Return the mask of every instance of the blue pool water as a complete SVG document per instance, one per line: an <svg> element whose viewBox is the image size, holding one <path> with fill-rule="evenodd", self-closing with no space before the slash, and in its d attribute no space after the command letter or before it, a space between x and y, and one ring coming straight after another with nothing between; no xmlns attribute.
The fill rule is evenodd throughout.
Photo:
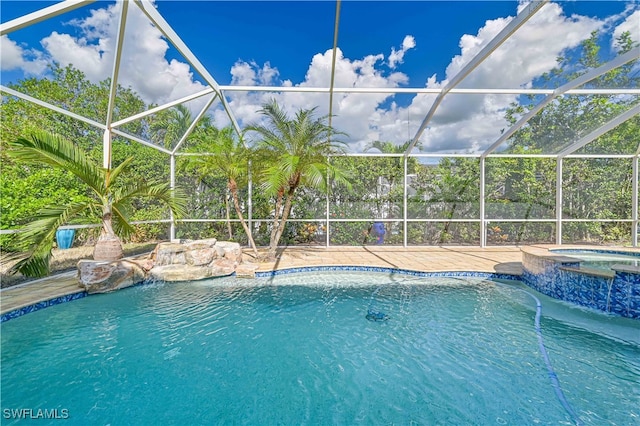
<svg viewBox="0 0 640 426"><path fill-rule="evenodd" d="M519 283L500 283L474 278L423 278L375 273L324 273L289 274L269 279L239 280L233 277L192 283L144 285L107 295L93 296L31 313L2 324L1 376L3 424L24 423L6 417L9 409L64 410L69 418L49 423L70 425L187 424L315 425L436 424L554 424L625 425L640 424L640 322L568 306L536 293ZM534 323L536 304L533 294L542 304L540 330L553 371L545 364ZM563 396L577 418L572 418L554 388L551 375L557 377ZM368 311L384 313L386 321L367 321ZM47 420L38 419L23 424L48 424Z"/></svg>
<svg viewBox="0 0 640 426"><path fill-rule="evenodd" d="M601 269L611 269L611 266L615 264L620 264L636 266L640 266L640 254L608 253L595 251L583 250L559 249L561 250L553 250L554 253L559 253L582 260L580 265L592 268Z"/></svg>

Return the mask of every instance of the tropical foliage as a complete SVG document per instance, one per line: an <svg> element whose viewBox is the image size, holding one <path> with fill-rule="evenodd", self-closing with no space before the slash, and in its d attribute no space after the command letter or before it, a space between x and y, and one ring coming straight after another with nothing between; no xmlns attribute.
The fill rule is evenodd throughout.
<svg viewBox="0 0 640 426"><path fill-rule="evenodd" d="M268 257L274 257L287 221L291 213L296 192L301 186L315 188L327 191L329 178L334 184L349 186L347 174L343 168L337 167L329 161L329 156L339 154L343 149L342 145L334 138L341 135L326 124L327 116L315 118L315 109L300 109L292 119L274 100L262 106L260 112L266 117L266 124L256 124L248 126L246 130L256 132L259 136L256 157L262 159L264 166L260 175L261 187L265 194L275 198Z"/></svg>
<svg viewBox="0 0 640 426"><path fill-rule="evenodd" d="M234 208L247 237L256 258L259 256L251 231L243 214L239 192L239 188L248 185L250 158L250 152L233 128L229 127L219 130L214 127L208 126L193 138L193 147L189 149L189 153L201 155L187 157L184 169L194 171L202 182L210 177L220 176L226 180L227 188L233 202ZM230 215L228 205L229 197L225 197L228 228L230 239L233 235L230 225Z"/></svg>
<svg viewBox="0 0 640 426"><path fill-rule="evenodd" d="M138 198L151 198L163 202L178 216L184 214L184 203L181 197L172 191L167 182L152 182L138 181L118 186L120 179L129 169L133 158L127 159L112 169L106 169L98 166L78 147L71 142L56 135L35 130L29 137L22 137L11 143L10 156L23 163L47 165L70 173L80 180L89 190L84 197L59 205L48 206L36 212L35 219L24 226L22 233L17 234L22 246L28 247L28 252L21 254L22 259L14 266L15 270L27 276L34 277L47 275L56 230L76 217L87 220L99 218L102 223L101 237L95 247L94 256L95 260L116 260L122 257L122 247L118 235L128 236L134 231L129 221L133 201Z"/></svg>
<svg viewBox="0 0 640 426"><path fill-rule="evenodd" d="M181 238L225 237L252 246L269 246L269 256L274 256L277 245L315 242L354 245L373 242L366 233L375 219L386 223L385 244L400 244L406 239L409 244L480 244L480 219L487 221L486 241L490 244L546 243L555 241L557 215L571 221L563 224L562 237L564 242L630 242L633 182L631 158L566 158L562 160L562 206L556 206L556 158L527 158L487 157L484 164L485 193L480 193L481 166L478 158L449 157L422 159L401 157L410 142L372 141L365 149L398 156L343 156L342 133L328 126L326 117L317 117L315 109L304 109L288 114L273 100L260 109L262 120L247 127L242 137L229 129L218 129L206 115L184 142L177 158L176 186L182 189L188 202L185 217L199 222L178 222L177 235ZM1 105L0 229L21 229L45 206L79 205L96 202L95 193L71 172L40 162L26 165L10 153L17 148L11 142L28 138L35 127L69 140L94 164L102 164L102 131L78 120L7 95ZM620 113L640 102L636 95L567 95L553 100L505 143L503 154L557 154ZM99 122L105 118L110 80L93 83L72 67L53 66L50 79L29 78L10 86L14 89ZM169 182L169 156L157 150L115 135L113 143L113 164L124 167L113 189L123 190L141 182ZM172 150L194 120L188 107L177 106L126 124L119 130ZM537 86L555 88L601 65L599 33L594 33L577 49L558 59L557 67L539 79ZM636 154L640 121L638 115L576 151L580 154ZM640 87L637 59L586 83L585 88ZM136 197L131 199L130 220L166 219L168 210L162 203ZM133 90L117 87L115 119L150 109ZM167 225L155 223L126 228L125 240L167 239ZM514 124L541 99L523 96L504 113L508 122ZM25 240L11 240L1 237L3 251L26 250ZM635 45L626 32L617 39L617 49L622 55ZM484 218L480 217L480 198L484 195ZM406 166L408 187L404 189Z"/></svg>

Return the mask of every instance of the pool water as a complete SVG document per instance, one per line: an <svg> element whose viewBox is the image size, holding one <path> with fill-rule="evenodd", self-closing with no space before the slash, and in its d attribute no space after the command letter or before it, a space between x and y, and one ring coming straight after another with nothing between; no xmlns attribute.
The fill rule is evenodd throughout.
<svg viewBox="0 0 640 426"><path fill-rule="evenodd" d="M324 273L290 274L256 281L227 278L189 283L144 285L107 295L93 296L31 313L2 324L1 409L67 409L66 424L307 424L311 425L344 424L561 424L626 425L640 423L640 330L638 321L573 308L534 292L517 282L501 283L474 278L424 278L376 273ZM541 329L545 346L564 396L578 418L574 420L557 396L539 346L534 321L536 306L532 293L542 302ZM385 313L386 321L368 321L369 311ZM33 424L48 424L42 418ZM5 417L2 424L14 424Z"/></svg>
<svg viewBox="0 0 640 426"><path fill-rule="evenodd" d="M621 264L635 266L640 266L640 256L636 255L619 253L600 253L592 251L557 250L553 250L554 253L561 253L571 257L577 258L581 260L581 265L586 267L609 270L615 264Z"/></svg>

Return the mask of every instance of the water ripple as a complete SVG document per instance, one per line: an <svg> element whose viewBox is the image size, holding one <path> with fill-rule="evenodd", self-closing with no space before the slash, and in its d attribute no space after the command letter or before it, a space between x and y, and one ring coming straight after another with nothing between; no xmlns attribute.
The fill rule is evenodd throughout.
<svg viewBox="0 0 640 426"><path fill-rule="evenodd" d="M549 385L533 327L535 308L520 291L478 279L433 279L372 274L323 274L278 276L251 286L232 278L191 283L146 285L104 297L93 297L41 311L2 324L2 406L64 406L88 424L140 424L152 417L161 423L179 423L178 413L191 413L194 423L307 424L564 424L569 421ZM634 397L640 376L640 347L569 325L567 318L543 317L544 339L564 389L585 424L622 424L639 416ZM388 321L374 322L365 318L371 308L388 315ZM316 285L304 286L312 278Z"/></svg>

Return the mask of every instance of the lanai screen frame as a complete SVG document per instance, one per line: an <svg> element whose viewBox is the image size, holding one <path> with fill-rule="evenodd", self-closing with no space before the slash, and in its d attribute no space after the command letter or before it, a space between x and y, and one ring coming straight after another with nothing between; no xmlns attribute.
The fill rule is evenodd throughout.
<svg viewBox="0 0 640 426"><path fill-rule="evenodd" d="M436 94L436 99L403 154L369 154L363 153L345 154L349 156L402 157L404 167L403 218L392 219L403 224L403 246L407 248L407 226L410 221L441 222L445 219L407 219L407 159L411 157L420 158L452 158L459 157L478 158L480 167L480 217L463 222L480 222L480 247L487 247L487 226L492 220L485 215L486 173L485 167L487 158L556 158L556 219L500 219L500 222L554 222L556 227L556 244L562 245L562 224L569 222L630 222L632 230L631 243L637 248L640 222L638 207L640 142L635 154L593 155L574 154L577 150L640 113L640 105L636 105L575 142L558 154L499 154L494 151L546 105L561 95L618 94L640 95L640 89L575 89L585 83L609 71L640 57L640 46L556 89L458 89L457 85L550 0L534 1L524 8L452 78L443 89L414 88L346 88L334 87L335 64L341 0L336 1L331 83L329 87L280 87L220 85L151 3L147 0L124 0L125 7L121 8L115 58L112 71L107 115L104 122L96 121L0 85L0 92L5 96L14 96L71 117L103 130L103 167L111 169L111 144L113 135L118 135L169 155L171 188L175 188L176 174L176 157L187 154L179 152L182 145L215 100L219 101L236 131L242 133L239 124L224 94L231 91L295 92L327 93L331 118L333 93L425 93ZM133 5L137 6L202 77L209 86L204 90L123 119L113 121L113 111L120 68L122 47L129 9ZM522 94L545 95L544 99L510 128L483 153L471 154L411 153L446 95L459 94ZM632 210L630 219L562 219L563 188L562 174L564 158L616 158L632 160ZM174 148L170 150L119 130L119 126L186 102L206 96L210 98ZM0 36L17 30L90 4L96 0L66 0L0 25ZM252 182L250 178L247 201L249 222L270 219L252 217ZM329 198L327 194L326 203L326 247L330 245L331 222L336 222L329 217ZM175 240L176 230L174 217L168 220L151 222L170 222L170 238ZM351 221L372 221L371 217ZM222 219L206 219L211 222L226 221ZM177 222L190 222L195 220L184 219ZM309 222L308 218L296 221Z"/></svg>

